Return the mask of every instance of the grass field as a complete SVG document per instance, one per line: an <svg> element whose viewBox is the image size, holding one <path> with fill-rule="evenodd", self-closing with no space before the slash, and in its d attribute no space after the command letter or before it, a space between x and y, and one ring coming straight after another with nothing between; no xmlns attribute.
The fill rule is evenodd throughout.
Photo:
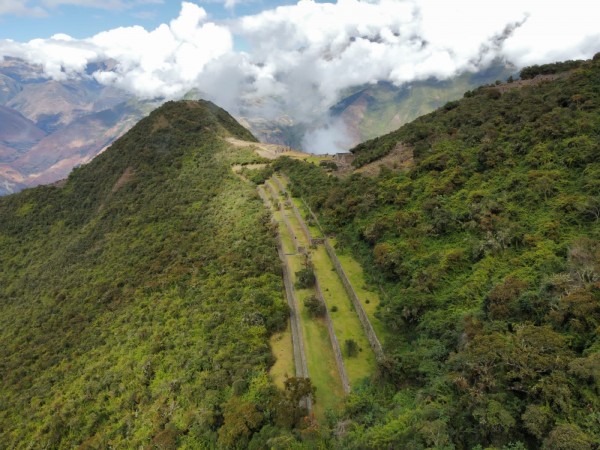
<svg viewBox="0 0 600 450"><path fill-rule="evenodd" d="M298 220L293 212L291 208L286 208L286 213L294 234L295 234L296 238L298 241L299 245L305 247L307 250L309 246L307 238Z"/></svg>
<svg viewBox="0 0 600 450"><path fill-rule="evenodd" d="M267 180L265 184L265 190L268 191L269 195L273 198L273 192L270 188L269 185L273 187L275 191L275 192L280 193L280 191L276 183L271 180ZM279 197L275 197L274 200L276 199L279 200Z"/></svg>
<svg viewBox="0 0 600 450"><path fill-rule="evenodd" d="M333 160L333 156L329 155L312 155L305 159L306 163L307 162L317 165L322 161L331 160Z"/></svg>
<svg viewBox="0 0 600 450"><path fill-rule="evenodd" d="M296 290L299 303L301 323L310 378L317 389L316 394L317 401L314 406L314 412L318 418L323 418L326 409L339 409L345 395L342 386L330 341L325 321L321 319L314 319L309 316L302 303L307 296L314 295L314 290L310 289ZM288 257L293 275L292 277L295 283L295 273L302 268L303 259L301 255Z"/></svg>
<svg viewBox="0 0 600 450"><path fill-rule="evenodd" d="M295 376L294 358L291 331L289 321L286 330L281 332L275 333L270 340L270 345L276 360L275 364L271 368L269 372L277 386L282 389L284 388L284 382L286 378Z"/></svg>
<svg viewBox="0 0 600 450"><path fill-rule="evenodd" d="M284 253L289 254L295 254L296 250L292 239L287 231L287 228L284 223L282 223L283 219L282 219L280 210L274 213L275 220L280 224L279 229Z"/></svg>
<svg viewBox="0 0 600 450"><path fill-rule="evenodd" d="M342 349L345 366L351 386L374 372L376 365L376 359L351 301L323 245L311 251L312 261L324 295L324 299L329 309L336 335ZM326 409L336 409L340 407L344 394L325 320L311 318L303 306L304 299L315 293L313 289L296 290L309 373L312 381L317 388L317 400L314 410L317 417L322 417ZM308 248L308 241L304 233L300 222L290 208L286 208L285 212L292 229L291 234L282 220L281 211L276 211L273 217L280 222L280 231L285 253L293 253L293 242L294 236L298 241L299 245ZM288 256L293 280L296 272L302 269L304 261L303 255ZM345 354L344 342L351 339L356 342L360 350L356 356L350 357ZM274 179L266 181L279 194L276 200L285 201L284 193L280 191ZM293 197L292 201L301 212L305 213L304 206L300 200ZM316 226L308 226L313 237L323 236ZM281 376L282 368L278 366L273 368L274 376ZM286 180L282 177L277 177L283 186L287 186ZM272 191L267 185L265 189L272 198ZM330 312L333 305L337 311Z"/></svg>
<svg viewBox="0 0 600 450"><path fill-rule="evenodd" d="M303 305L303 300L310 295L314 295L314 290L295 290L299 304L298 307L309 374L314 385L317 389L314 407L314 412L317 418L324 418L325 409L340 409L344 395L326 325L323 320L316 320L309 317ZM279 230L285 253L291 253L295 251L291 236L282 220L279 224ZM297 281L294 274L303 267L304 257L301 255L287 256L289 263L293 282ZM271 371L276 382L285 372L285 363L281 361L281 366L277 366L279 360ZM281 220L281 211L276 211L275 216L276 220ZM293 349L289 348L289 355L293 364ZM277 358L276 348L272 340L273 352Z"/></svg>
<svg viewBox="0 0 600 450"><path fill-rule="evenodd" d="M376 365L376 359L365 334L358 316L328 255L325 248L321 245L312 252L312 261L333 323L335 332L341 347L344 361L349 380L351 386L361 379L368 377L374 372ZM344 342L351 339L357 343L360 350L356 356L349 358L344 349ZM337 309L335 312L331 311L334 304Z"/></svg>
<svg viewBox="0 0 600 450"><path fill-rule="evenodd" d="M292 200L301 214L313 238L321 238L324 236L319 229L315 224L311 224L312 219L309 214L305 207L300 199L296 198L292 198Z"/></svg>
<svg viewBox="0 0 600 450"><path fill-rule="evenodd" d="M285 188L289 187L288 186L288 182L286 178L277 174L274 174L273 177L274 178L278 179Z"/></svg>
<svg viewBox="0 0 600 450"><path fill-rule="evenodd" d="M383 344L386 337L386 332L382 322L374 315L380 302L380 298L377 292L367 288L362 267L348 252L342 252L336 251L337 256L357 295L376 333L379 340ZM329 239L330 244L335 248L335 239Z"/></svg>

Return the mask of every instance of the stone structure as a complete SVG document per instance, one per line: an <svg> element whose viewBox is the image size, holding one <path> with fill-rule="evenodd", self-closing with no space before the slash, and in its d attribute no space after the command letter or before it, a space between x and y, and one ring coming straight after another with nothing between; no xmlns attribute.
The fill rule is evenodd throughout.
<svg viewBox="0 0 600 450"><path fill-rule="evenodd" d="M335 252L328 240L325 240L325 247L343 284L345 289L353 304L358 315L366 335L373 350L379 358L383 357L383 350L380 342L360 301Z"/></svg>

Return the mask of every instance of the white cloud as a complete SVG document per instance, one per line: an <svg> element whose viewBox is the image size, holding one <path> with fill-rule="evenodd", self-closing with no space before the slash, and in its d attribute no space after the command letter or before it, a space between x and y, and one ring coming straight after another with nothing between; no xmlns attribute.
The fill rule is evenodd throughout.
<svg viewBox="0 0 600 450"><path fill-rule="evenodd" d="M251 3L259 1L260 0L200 0L200 3L205 4L216 4L214 3L222 4L227 9L234 9L236 5Z"/></svg>
<svg viewBox="0 0 600 450"><path fill-rule="evenodd" d="M64 34L56 35L49 39L37 39L24 44L8 41L0 42L0 55L20 57L43 66L47 75L55 79L63 79L84 74L88 64L112 58L118 63L114 72L97 72L93 75L99 82L124 89L144 98L166 97L173 98L184 94L197 85L198 79L208 63L232 51L233 45L232 35L227 28L206 21L206 12L196 4L183 1L180 15L169 24L164 24L150 32L139 26L113 29L83 40L75 40Z"/></svg>
<svg viewBox="0 0 600 450"><path fill-rule="evenodd" d="M0 16L5 15L30 16L41 16L45 15L45 11L41 7L37 6L32 6L30 1L24 0L0 0Z"/></svg>
<svg viewBox="0 0 600 450"><path fill-rule="evenodd" d="M302 141L303 149L311 153L321 154L325 153L330 154L346 151L352 144L352 140L349 135L346 125L339 119L330 119L326 124L315 129L308 130L305 134Z"/></svg>
<svg viewBox="0 0 600 450"><path fill-rule="evenodd" d="M194 87L234 112L241 103L266 117L287 114L297 121L309 122L323 114L337 101L341 91L353 86L384 81L401 84L433 77L443 80L465 71L481 69L498 57L520 66L566 59L587 58L600 50L600 7L587 0L571 0L568 4L554 0L505 0L500 3L466 0L339 0L335 3L318 3L302 0L297 5L280 7L224 24L211 23L204 9L194 3L183 2L179 17L150 31L140 27L119 28L101 33L88 39L75 40L61 34L47 40L34 40L24 44L0 40L0 55L19 56L42 65L48 75L58 79L83 74L88 63L110 58L118 62L115 72L98 72L93 75L99 82L120 87L143 97L178 97ZM315 140L338 142L339 126L331 125L313 134ZM103 6L120 7L158 0L106 0ZM43 0L47 7L63 4L99 4L88 0ZM244 52L233 50L234 35L247 43L249 50ZM0 12L16 5L26 6L26 2L0 1Z"/></svg>

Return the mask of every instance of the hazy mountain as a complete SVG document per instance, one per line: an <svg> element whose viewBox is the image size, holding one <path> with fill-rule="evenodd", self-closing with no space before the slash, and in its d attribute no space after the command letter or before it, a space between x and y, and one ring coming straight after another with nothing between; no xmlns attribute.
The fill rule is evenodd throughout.
<svg viewBox="0 0 600 450"><path fill-rule="evenodd" d="M17 95L20 90L20 86L19 82L7 75L0 73L0 104L3 104L10 99ZM2 66L2 62L0 62L0 69Z"/></svg>
<svg viewBox="0 0 600 450"><path fill-rule="evenodd" d="M48 134L44 139L17 146L7 143L0 131L0 144L7 148L0 147L0 163L7 165L0 175L0 195L18 190L21 185L28 186L55 181L65 176L71 168L89 160L130 127L146 112L160 103L136 102L130 95L113 88L101 86L92 79L71 79L56 81L45 78L41 68L16 59L9 58L0 63L0 104L25 116L39 129ZM386 133L450 101L462 97L463 93L485 83L492 83L498 79L505 79L515 71L513 67L497 64L480 73L462 75L446 81L427 80L400 87L386 83L357 87L345 93L342 100L328 111L316 112L313 122L301 122L286 115L268 118L262 116L260 104L241 105L238 118L259 140L324 153L333 153ZM186 98L197 98L203 94L195 89ZM114 63L110 61L101 64L105 70L110 70ZM18 155L9 149L19 149Z"/></svg>
<svg viewBox="0 0 600 450"><path fill-rule="evenodd" d="M42 139L46 134L44 131L37 127L35 123L25 117L17 111L0 105L0 142L5 146L14 148L16 150L24 151Z"/></svg>
<svg viewBox="0 0 600 450"><path fill-rule="evenodd" d="M239 119L259 140L298 148L309 147L312 152L331 153L341 149L347 149L361 142L390 132L422 115L426 114L447 103L461 98L464 93L481 85L505 80L517 71L513 65L498 62L487 69L476 73L466 73L444 81L432 79L399 86L387 82L358 86L348 90L342 94L340 101L327 111L315 112L315 120L307 122L300 122L286 115L282 115L274 119L261 118L260 108L252 104L246 105L241 110ZM311 135L316 133L325 137L321 146L316 142L311 142ZM335 141L342 141L341 146Z"/></svg>
<svg viewBox="0 0 600 450"><path fill-rule="evenodd" d="M88 161L137 122L146 111L155 105L138 102L125 92L100 85L92 79L69 79L57 81L46 78L41 68L13 58L8 58L0 63L0 195L17 191L24 187L55 181L66 176L74 166Z"/></svg>
<svg viewBox="0 0 600 450"><path fill-rule="evenodd" d="M483 84L493 83L497 80L503 81L515 73L515 68L509 65L497 64L484 71L476 73L466 73L446 81L430 80L413 83L399 87L387 82L383 82L354 89L331 109L333 116L340 118L347 128L354 145L364 141L390 132L422 115L429 113L450 101L460 99L464 93Z"/></svg>

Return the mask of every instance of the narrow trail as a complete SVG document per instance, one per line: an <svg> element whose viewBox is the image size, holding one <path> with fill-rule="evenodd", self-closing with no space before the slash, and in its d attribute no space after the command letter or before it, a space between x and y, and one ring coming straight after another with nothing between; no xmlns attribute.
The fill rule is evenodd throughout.
<svg viewBox="0 0 600 450"><path fill-rule="evenodd" d="M236 147L250 147L260 156L269 159L275 159L281 156L288 156L302 159L311 156L310 154L297 151L285 146L274 144L269 144L257 142L246 141L231 137L224 139L229 143Z"/></svg>

